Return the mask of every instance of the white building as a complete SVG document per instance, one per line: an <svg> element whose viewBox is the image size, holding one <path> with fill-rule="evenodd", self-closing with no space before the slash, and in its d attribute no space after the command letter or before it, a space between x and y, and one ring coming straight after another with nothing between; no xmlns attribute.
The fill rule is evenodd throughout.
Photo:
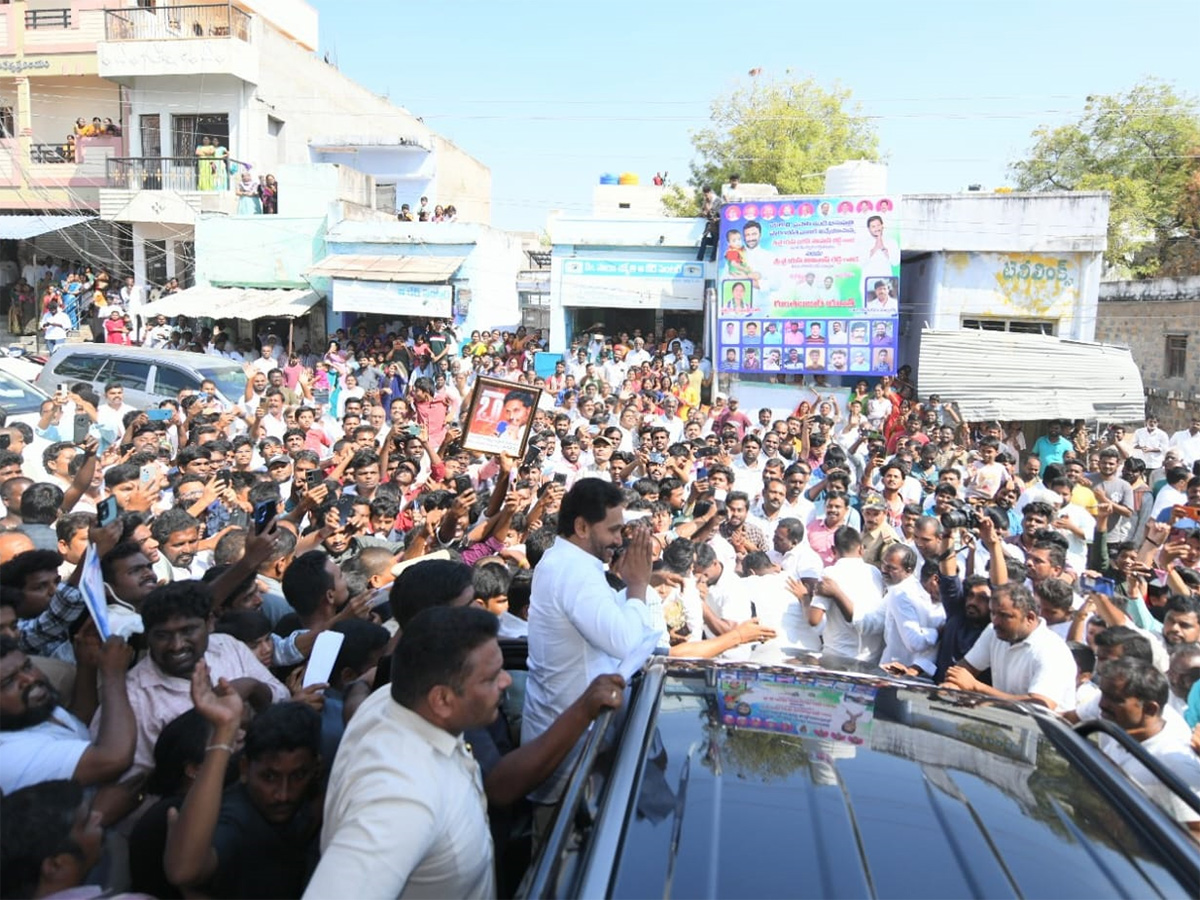
<svg viewBox="0 0 1200 900"><path fill-rule="evenodd" d="M233 186L246 169L254 182L288 164L334 161L372 176L360 200L394 215L397 205L428 192L431 203L456 205L462 221L486 221L490 211L490 174L485 167L405 111L356 83L314 54L318 43L317 12L301 0L243 0L105 11L104 39L98 42L98 75L125 88L126 156L108 161L106 186L99 191L102 218L132 224L135 272L149 284L190 277L195 217L200 212L234 214L238 206ZM208 165L196 152L207 140L227 162ZM280 181L280 196L296 186Z"/></svg>

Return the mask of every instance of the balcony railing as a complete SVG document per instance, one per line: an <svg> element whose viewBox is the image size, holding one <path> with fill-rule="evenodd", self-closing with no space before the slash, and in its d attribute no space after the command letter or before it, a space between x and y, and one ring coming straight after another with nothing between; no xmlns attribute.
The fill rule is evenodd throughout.
<svg viewBox="0 0 1200 900"><path fill-rule="evenodd" d="M227 157L222 159L187 157L142 157L138 158L111 158L107 160L107 187L125 190L168 190L192 192L201 191L227 191L232 189L231 168L242 168L245 164Z"/></svg>
<svg viewBox="0 0 1200 900"><path fill-rule="evenodd" d="M141 8L105 10L105 40L110 41L165 40L225 38L233 38L246 42L250 42L250 15L228 4L211 5L163 6Z"/></svg>
<svg viewBox="0 0 1200 900"><path fill-rule="evenodd" d="M74 145L64 144L55 144L33 143L30 149L31 162L35 164L70 163L76 162Z"/></svg>
<svg viewBox="0 0 1200 900"><path fill-rule="evenodd" d="M71 27L71 8L61 8L59 9L26 9L25 14L25 27L29 29L50 28L59 28L66 29Z"/></svg>

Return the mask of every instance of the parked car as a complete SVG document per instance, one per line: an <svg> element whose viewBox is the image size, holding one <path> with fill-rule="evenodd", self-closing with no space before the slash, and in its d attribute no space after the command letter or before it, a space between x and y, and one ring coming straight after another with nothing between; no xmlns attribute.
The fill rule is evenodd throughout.
<svg viewBox="0 0 1200 900"><path fill-rule="evenodd" d="M103 399L105 385L114 381L124 388L125 402L137 408L148 408L165 399L176 399L181 389L198 390L203 379L210 378L215 382L222 399L231 404L242 402L247 378L240 364L223 358L196 353L111 345L80 343L60 346L46 363L35 382L44 390L52 393L60 383L89 382Z"/></svg>
<svg viewBox="0 0 1200 900"><path fill-rule="evenodd" d="M0 369L27 382L33 382L40 372L45 361L43 357L32 356L21 345L13 345L0 350Z"/></svg>
<svg viewBox="0 0 1200 900"><path fill-rule="evenodd" d="M518 894L527 897L1154 897L1200 895L1200 851L1185 830L1156 806L1085 736L1045 709L888 677L811 668L658 659L651 661L618 721L608 712L588 738L544 844ZM1114 725L1089 723L1128 743L1166 784L1172 777Z"/></svg>
<svg viewBox="0 0 1200 900"><path fill-rule="evenodd" d="M35 427L40 418L41 404L50 397L37 386L13 374L4 367L0 367L0 408L5 412L8 425L18 421Z"/></svg>

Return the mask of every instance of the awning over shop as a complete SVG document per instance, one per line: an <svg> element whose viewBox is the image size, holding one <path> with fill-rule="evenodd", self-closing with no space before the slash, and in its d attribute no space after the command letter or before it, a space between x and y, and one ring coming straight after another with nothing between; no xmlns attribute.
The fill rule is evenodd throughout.
<svg viewBox="0 0 1200 900"><path fill-rule="evenodd" d="M321 260L305 273L309 277L324 277L365 281L429 284L447 283L466 260L466 256L428 256L330 255Z"/></svg>
<svg viewBox="0 0 1200 900"><path fill-rule="evenodd" d="M0 240L24 240L92 220L95 217L79 215L0 215Z"/></svg>
<svg viewBox="0 0 1200 900"><path fill-rule="evenodd" d="M169 317L179 316L220 318L234 318L253 321L262 318L295 318L305 315L321 298L317 292L305 289L263 289L199 285L164 297L145 306L143 315L152 316L163 315Z"/></svg>
<svg viewBox="0 0 1200 900"><path fill-rule="evenodd" d="M960 331L930 331L922 331L918 379L922 398L934 393L957 403L961 415L968 421L990 420L1017 421L1082 418L1113 422L1141 421L1145 411L1145 397L1140 373L1128 349L1109 345L1066 340L1050 336L964 329Z"/></svg>

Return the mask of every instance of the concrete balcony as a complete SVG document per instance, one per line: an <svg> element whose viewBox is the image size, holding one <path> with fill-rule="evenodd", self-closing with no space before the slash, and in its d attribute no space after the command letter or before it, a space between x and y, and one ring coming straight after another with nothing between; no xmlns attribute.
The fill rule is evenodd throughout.
<svg viewBox="0 0 1200 900"><path fill-rule="evenodd" d="M15 139L0 139L0 209L96 209L99 202L99 189L107 183L106 172L109 159L120 152L121 138L82 138L74 149L64 145L31 142L26 160L22 161L20 142Z"/></svg>
<svg viewBox="0 0 1200 900"><path fill-rule="evenodd" d="M228 2L208 5L167 6L106 10L103 40L98 45L99 75L126 85L137 77L193 75L232 75L249 83L257 83L259 75L259 57L254 38L257 21Z"/></svg>
<svg viewBox="0 0 1200 900"><path fill-rule="evenodd" d="M193 157L143 157L139 158L112 158L107 161L105 187L100 190L99 205L101 218L133 222L157 222L183 226L192 225L198 213L207 212L231 215L236 211L237 201L228 167L224 163L241 166L236 160L198 160ZM202 167L220 165L219 169L203 170Z"/></svg>

